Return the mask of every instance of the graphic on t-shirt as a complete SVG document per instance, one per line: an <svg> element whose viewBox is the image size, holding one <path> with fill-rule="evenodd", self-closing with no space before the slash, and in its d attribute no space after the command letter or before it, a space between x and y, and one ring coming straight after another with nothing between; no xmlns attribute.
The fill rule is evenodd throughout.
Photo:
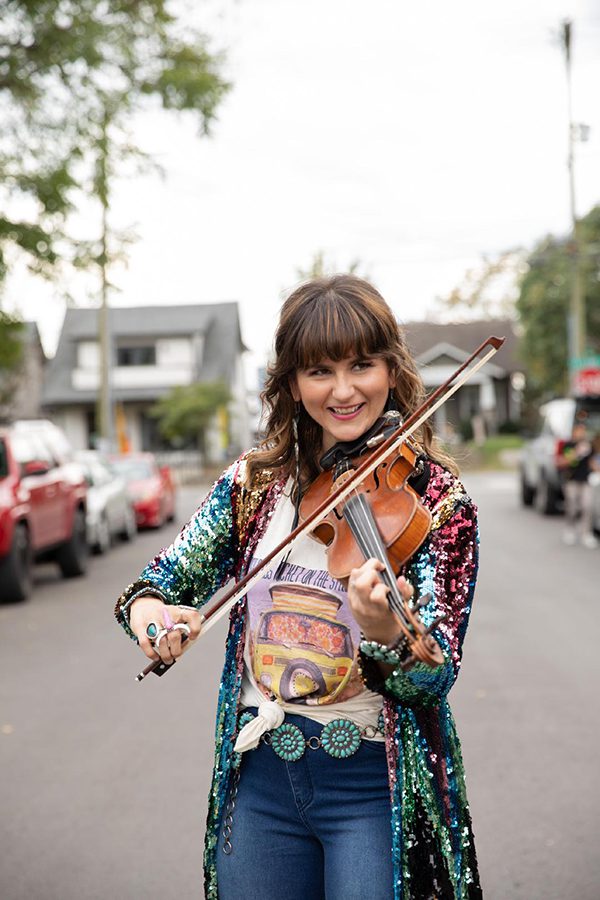
<svg viewBox="0 0 600 900"><path fill-rule="evenodd" d="M336 619L342 601L333 594L317 587L280 581L269 588L273 607L261 613L254 633L253 662L254 675L258 683L287 702L331 702L339 693L349 679L353 661L354 649L349 627Z"/></svg>

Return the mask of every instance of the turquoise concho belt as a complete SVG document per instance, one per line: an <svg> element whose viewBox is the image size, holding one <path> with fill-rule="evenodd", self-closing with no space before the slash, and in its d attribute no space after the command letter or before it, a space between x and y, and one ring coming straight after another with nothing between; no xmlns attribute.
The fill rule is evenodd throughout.
<svg viewBox="0 0 600 900"><path fill-rule="evenodd" d="M377 726L370 725L361 729L357 724L347 719L339 718L324 725L320 734L306 738L298 726L288 722L284 722L276 728L261 735L261 742L269 745L280 758L287 762L299 761L307 749L312 750L322 749L329 755L337 759L344 759L352 756L359 750L361 740L370 740L384 733L383 715L380 713ZM239 718L239 730L255 717L250 711L244 711ZM234 753L233 768L239 767L242 754Z"/></svg>

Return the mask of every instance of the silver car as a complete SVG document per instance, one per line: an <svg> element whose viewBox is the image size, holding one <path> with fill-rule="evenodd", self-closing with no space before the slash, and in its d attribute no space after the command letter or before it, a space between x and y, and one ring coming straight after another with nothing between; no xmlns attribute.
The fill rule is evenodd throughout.
<svg viewBox="0 0 600 900"><path fill-rule="evenodd" d="M124 480L115 474L104 461L101 455L95 451L81 451L76 454L77 460L83 468L88 485L87 518L88 541L95 553L102 554L107 551L116 537L129 541L136 535L137 529L135 513Z"/></svg>

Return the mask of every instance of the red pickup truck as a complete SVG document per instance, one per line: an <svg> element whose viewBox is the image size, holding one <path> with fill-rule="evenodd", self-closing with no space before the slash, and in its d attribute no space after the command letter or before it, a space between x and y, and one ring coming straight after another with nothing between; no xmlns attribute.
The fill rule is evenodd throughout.
<svg viewBox="0 0 600 900"><path fill-rule="evenodd" d="M87 568L88 550L86 538L86 483L80 466L72 460L70 447L63 433L47 419L16 422L0 428L0 602L16 602L24 600L30 595L32 581L31 568L33 560L55 559L64 577L74 577L84 574Z"/></svg>

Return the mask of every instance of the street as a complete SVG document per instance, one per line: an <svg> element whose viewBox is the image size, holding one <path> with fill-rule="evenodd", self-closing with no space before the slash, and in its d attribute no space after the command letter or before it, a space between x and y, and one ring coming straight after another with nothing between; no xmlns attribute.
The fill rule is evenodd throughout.
<svg viewBox="0 0 600 900"><path fill-rule="evenodd" d="M38 566L34 596L23 606L0 607L0 755L2 776L0 894L3 900L98 900L113 897L129 900L191 900L202 896L201 852L213 745L214 713L226 623L221 623L163 679L151 677L139 685L133 679L146 660L115 624L111 613L116 598L152 555L176 533L175 525L141 534L133 544L116 546L106 557L92 558L88 577L64 582L53 565ZM594 643L600 619L600 552L561 544L562 519L544 517L518 506L516 476L511 473L467 474L464 481L480 508L482 543L480 579L464 654L463 670L451 696L462 742L484 894L490 900L596 900L600 894L600 856L597 845L600 786L597 778L599 653ZM180 492L177 521L184 522L202 495L199 488Z"/></svg>

